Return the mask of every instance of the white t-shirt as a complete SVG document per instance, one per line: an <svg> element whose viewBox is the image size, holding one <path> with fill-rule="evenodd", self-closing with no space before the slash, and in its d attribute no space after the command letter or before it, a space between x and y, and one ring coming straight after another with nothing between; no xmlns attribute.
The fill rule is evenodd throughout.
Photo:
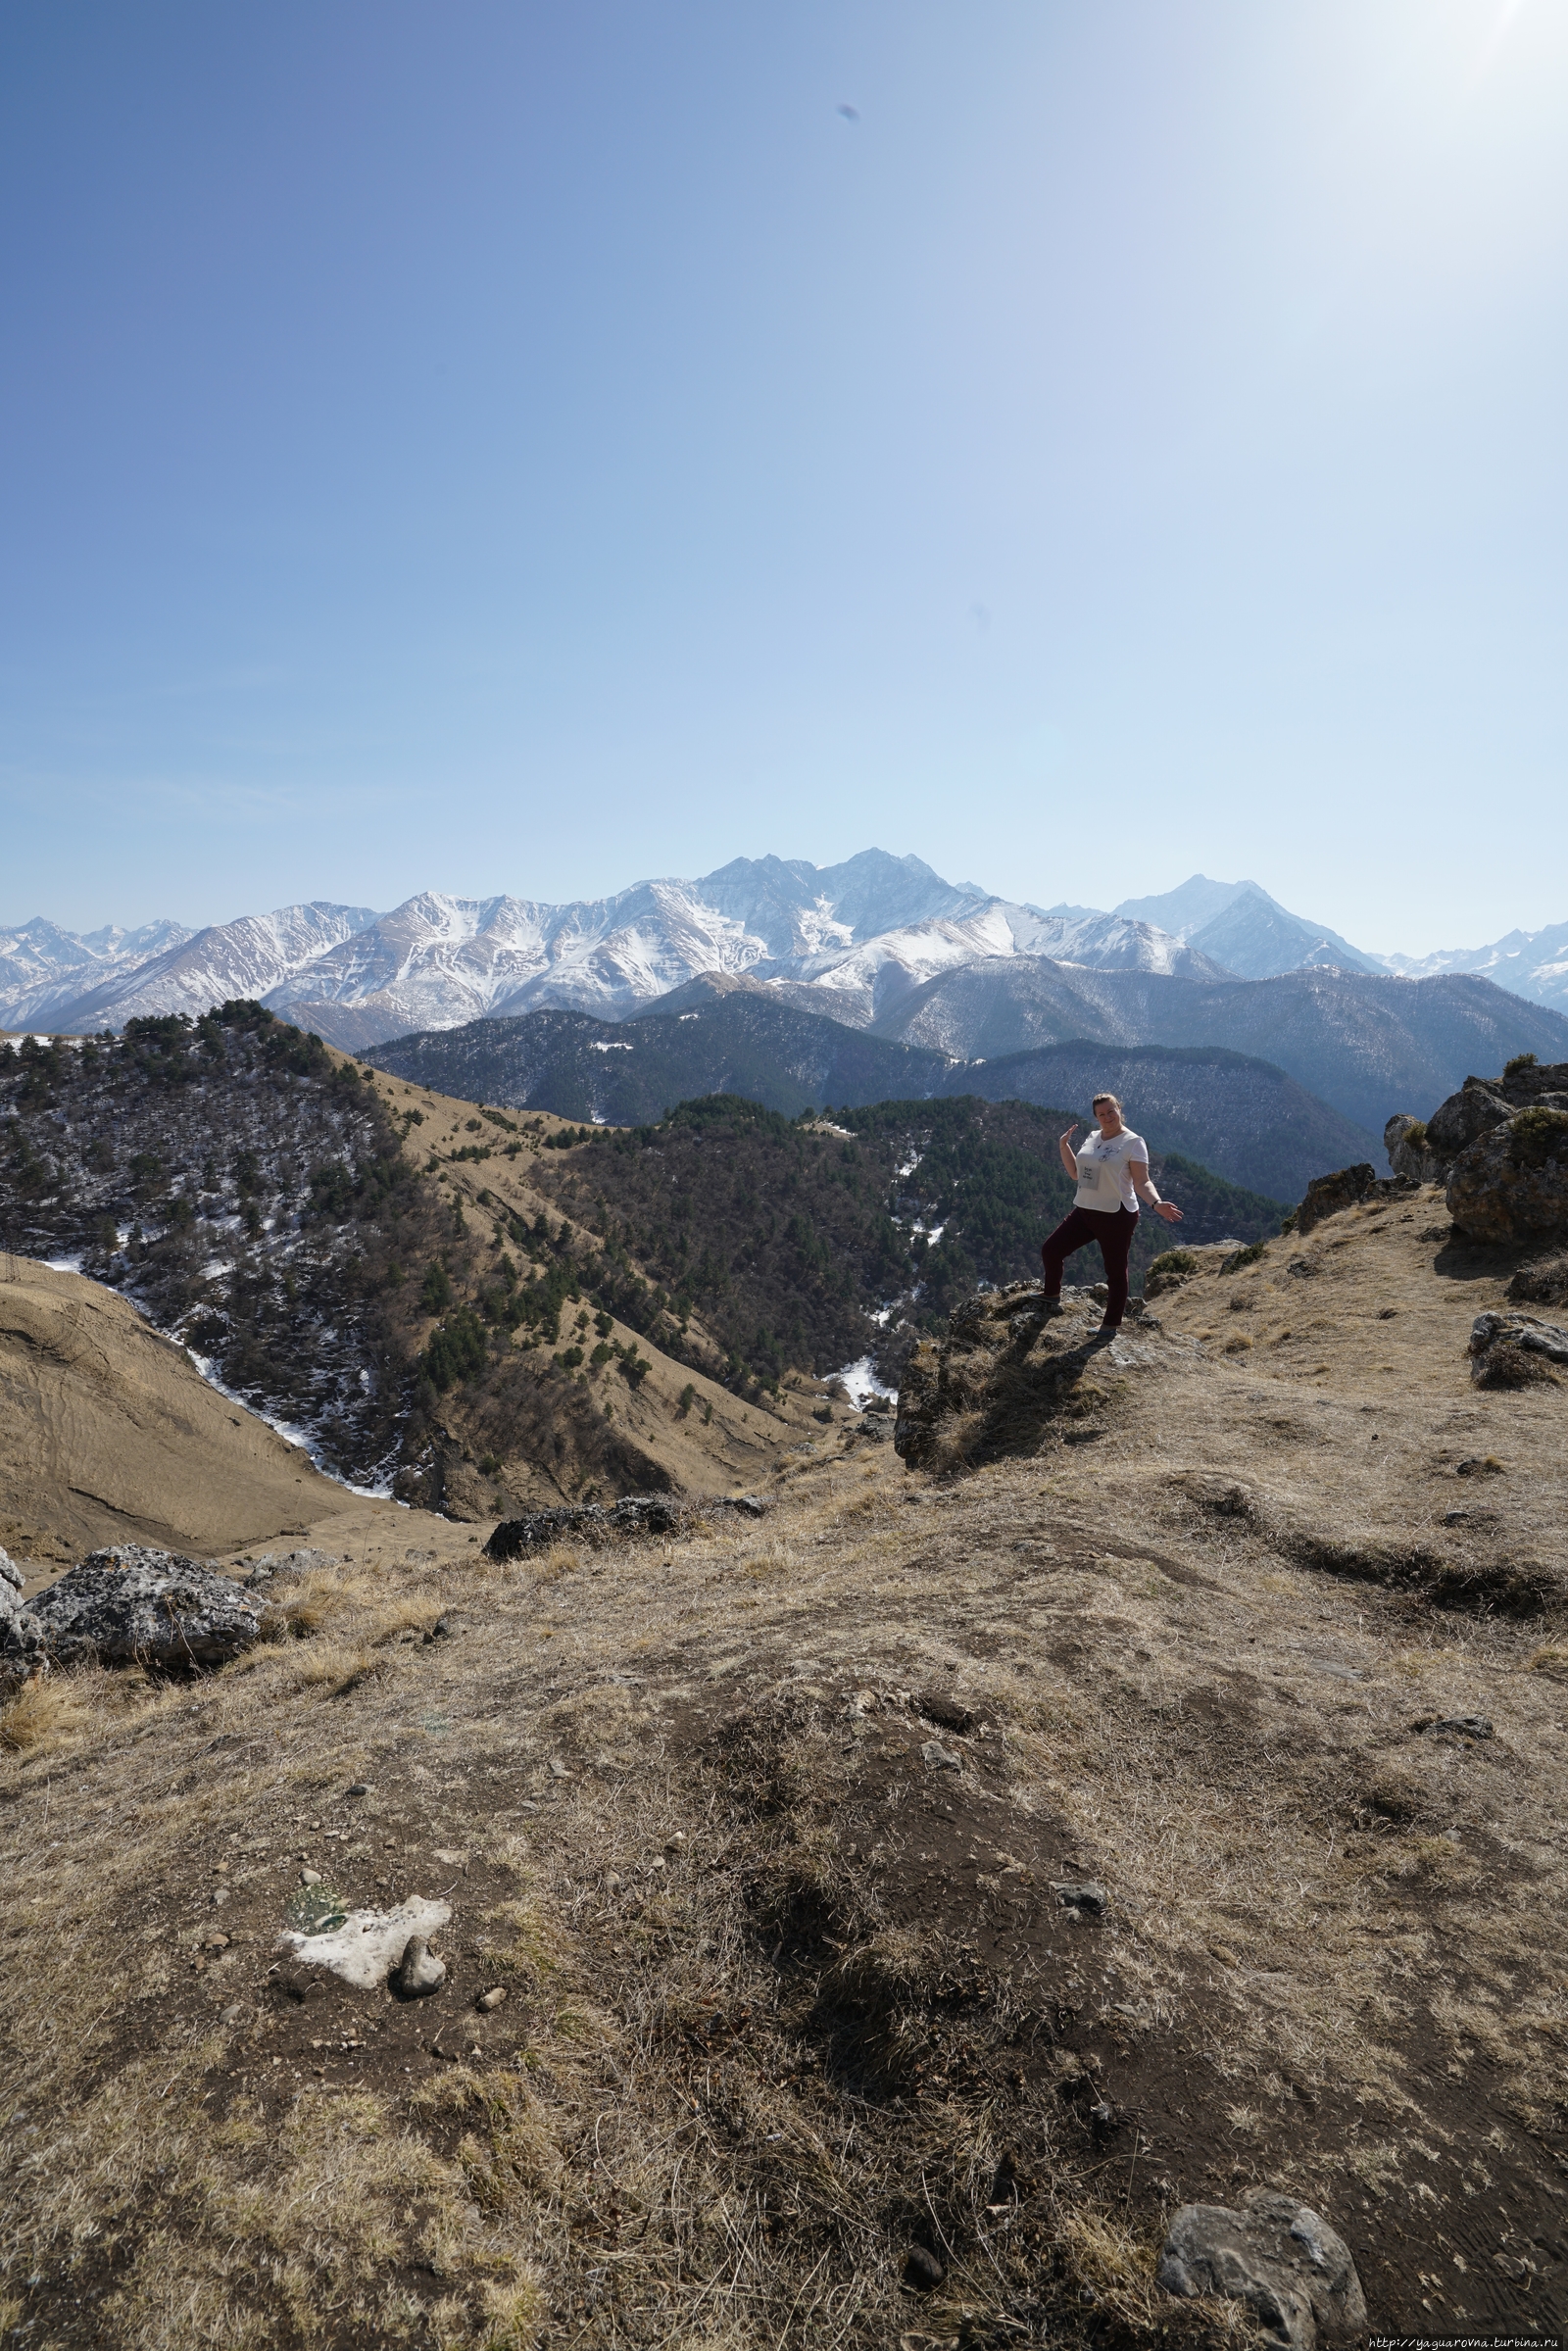
<svg viewBox="0 0 1568 2351"><path fill-rule="evenodd" d="M1149 1163L1149 1149L1143 1138L1126 1128L1108 1141L1096 1129L1076 1154L1078 1177L1075 1205L1091 1210L1114 1213L1121 1205L1138 1214L1139 1204L1128 1170L1128 1162Z"/></svg>

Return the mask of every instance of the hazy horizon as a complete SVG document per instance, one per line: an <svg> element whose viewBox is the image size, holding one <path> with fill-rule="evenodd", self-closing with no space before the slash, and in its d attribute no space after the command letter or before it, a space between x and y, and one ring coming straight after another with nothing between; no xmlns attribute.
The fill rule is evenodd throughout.
<svg viewBox="0 0 1568 2351"><path fill-rule="evenodd" d="M990 0L960 16L922 0L762 11L486 0L435 15L405 0L283 0L265 13L69 0L0 30L0 228L11 333L0 392L8 522L0 562L0 925L220 921L311 898L389 908L422 888L569 901L804 841L828 864L880 838L1012 899L1110 906L1205 874L1240 876L1372 952L1417 955L1568 919L1563 415L1568 409L1568 16L1536 0L1324 0L1310 11Z"/></svg>

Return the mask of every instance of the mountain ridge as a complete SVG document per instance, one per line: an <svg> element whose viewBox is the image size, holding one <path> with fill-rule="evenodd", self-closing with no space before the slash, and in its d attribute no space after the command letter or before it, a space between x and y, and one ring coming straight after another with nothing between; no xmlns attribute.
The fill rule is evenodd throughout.
<svg viewBox="0 0 1568 2351"><path fill-rule="evenodd" d="M1169 892L1125 900L1110 912L1063 901L1051 907L943 877L917 857L869 849L829 866L776 857L738 857L697 879L645 879L608 897L554 903L499 894L470 898L422 890L387 911L316 900L189 931L170 919L75 935L40 915L0 935L0 1028L89 1033L138 1017L202 1012L227 1000L250 999L312 1028L343 1050L360 1051L413 1031L548 1007L571 1008L625 1019L705 971L747 973L792 1001L857 1027L883 1023L905 997L952 970L1032 956L1090 971L1134 971L1219 984L1315 968L1412 979L1466 974L1487 977L1527 1002L1568 1008L1568 923L1510 933L1486 947L1386 956L1359 949L1327 926L1291 912L1253 881L1220 882L1198 872Z"/></svg>
<svg viewBox="0 0 1568 2351"><path fill-rule="evenodd" d="M615 1024L561 1009L476 1022L459 1030L426 1032L378 1050L377 1065L406 1081L514 1109L542 1110L596 1126L646 1126L680 1102L715 1096L738 1097L789 1117L809 1108L861 1109L890 1102L953 1100L966 1096L1050 1108L1065 1102L1086 1119L1090 1095L1106 1082L1126 1086L1129 1119L1156 1150L1195 1159L1231 1183L1283 1201L1298 1199L1313 1175L1380 1153L1374 1135L1345 1119L1269 1063L1216 1049L1108 1048L1091 1043L975 1062L876 1037L781 1003L763 986L728 983L706 995L700 982L677 992L670 1008Z"/></svg>

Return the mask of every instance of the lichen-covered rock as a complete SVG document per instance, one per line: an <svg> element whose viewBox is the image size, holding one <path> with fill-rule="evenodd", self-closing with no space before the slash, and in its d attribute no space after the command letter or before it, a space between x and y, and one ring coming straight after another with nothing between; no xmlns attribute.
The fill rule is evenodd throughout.
<svg viewBox="0 0 1568 2351"><path fill-rule="evenodd" d="M109 1665L135 1662L173 1669L219 1663L251 1647L262 1635L258 1604L232 1581L189 1559L136 1544L98 1550L0 1623L0 1652L17 1662L43 1661L60 1666L92 1658Z"/></svg>
<svg viewBox="0 0 1568 2351"><path fill-rule="evenodd" d="M1296 2351L1313 2351L1321 2336L1328 2344L1364 2328L1367 2317L1363 2292L1349 2248L1328 2222L1290 2196L1260 2189L1248 2193L1239 2209L1198 2204L1183 2206L1174 2216L1159 2260L1155 2278L1164 2290L1182 2297L1211 2295L1243 2303L1263 2323L1273 2342Z"/></svg>
<svg viewBox="0 0 1568 2351"><path fill-rule="evenodd" d="M1539 1102L1512 1114L1461 1151L1449 1173L1446 1200L1454 1223L1473 1240L1491 1244L1529 1245L1568 1237L1568 1110Z"/></svg>
<svg viewBox="0 0 1568 2351"><path fill-rule="evenodd" d="M1439 1168L1446 1168L1467 1147L1508 1120L1514 1107L1499 1090L1500 1085L1468 1076L1461 1090L1445 1101L1426 1123L1426 1147Z"/></svg>
<svg viewBox="0 0 1568 2351"><path fill-rule="evenodd" d="M1472 1075L1423 1122L1401 1112L1387 1122L1384 1139L1393 1173L1418 1181L1443 1181L1463 1152L1527 1109L1568 1110L1568 1064L1541 1064L1526 1054L1509 1063L1499 1078L1488 1079Z"/></svg>
<svg viewBox="0 0 1568 2351"><path fill-rule="evenodd" d="M1384 1145L1394 1176L1419 1184L1438 1180L1442 1168L1430 1148L1428 1124L1405 1113L1397 1113L1387 1121L1384 1132Z"/></svg>
<svg viewBox="0 0 1568 2351"><path fill-rule="evenodd" d="M1476 1317L1468 1344L1474 1384L1489 1388L1516 1388L1568 1374L1568 1329L1524 1313L1489 1312Z"/></svg>

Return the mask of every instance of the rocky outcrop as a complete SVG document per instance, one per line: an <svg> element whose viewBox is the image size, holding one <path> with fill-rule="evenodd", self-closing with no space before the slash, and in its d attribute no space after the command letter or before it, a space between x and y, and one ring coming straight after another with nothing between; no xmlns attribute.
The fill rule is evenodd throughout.
<svg viewBox="0 0 1568 2351"><path fill-rule="evenodd" d="M97 1551L0 1622L0 1652L11 1665L134 1662L172 1670L217 1665L252 1646L262 1635L258 1604L235 1583L191 1560L134 1544Z"/></svg>
<svg viewBox="0 0 1568 2351"><path fill-rule="evenodd" d="M1384 1132L1385 1151L1395 1177L1419 1184L1438 1180L1440 1169L1428 1143L1428 1124L1405 1113L1397 1113L1387 1121Z"/></svg>
<svg viewBox="0 0 1568 2351"><path fill-rule="evenodd" d="M1315 1178L1308 1186L1305 1196L1297 1210L1294 1230L1303 1236L1327 1217L1368 1200L1391 1198L1407 1193L1412 1187L1406 1178L1379 1179L1371 1163L1363 1162Z"/></svg>
<svg viewBox="0 0 1568 2351"><path fill-rule="evenodd" d="M1063 1288L1061 1317L1047 1318L1039 1285L1021 1282L969 1298L953 1313L945 1340L922 1339L906 1369L899 1395L894 1445L908 1467L947 1474L1005 1455L1033 1455L1059 1425L1090 1419L1103 1408L1110 1393L1098 1376L1152 1363L1158 1325L1153 1319L1130 1320L1119 1335L1102 1334L1095 1291Z"/></svg>
<svg viewBox="0 0 1568 2351"><path fill-rule="evenodd" d="M1522 1266L1512 1277L1507 1290L1509 1299L1520 1304L1568 1304L1568 1253L1559 1253L1541 1258Z"/></svg>
<svg viewBox="0 0 1568 2351"><path fill-rule="evenodd" d="M1568 1063L1542 1064L1527 1054L1511 1061L1497 1079L1471 1076L1424 1122L1401 1113L1388 1121L1384 1142L1396 1176L1418 1182L1446 1181L1447 1204L1456 1226L1472 1240L1488 1244L1526 1247L1568 1236Z"/></svg>
<svg viewBox="0 0 1568 2351"><path fill-rule="evenodd" d="M1367 2325L1366 2304L1353 2259L1341 2235L1315 2212L1286 2195L1257 2188L1247 2195L1239 2209L1197 2204L1180 2207L1171 2224L1155 2272L1159 2286L1179 2297L1211 2295L1243 2303L1269 2330L1267 2340L1295 2351L1308 2351L1354 2334Z"/></svg>
<svg viewBox="0 0 1568 2351"><path fill-rule="evenodd" d="M1476 1317L1468 1345L1474 1383L1479 1387L1510 1389L1558 1378L1568 1372L1568 1329L1523 1313L1488 1312Z"/></svg>
<svg viewBox="0 0 1568 2351"><path fill-rule="evenodd" d="M1454 1223L1473 1241L1510 1246L1539 1244L1568 1236L1568 1109L1539 1102L1513 1114L1469 1145L1454 1161L1448 1176L1446 1202Z"/></svg>
<svg viewBox="0 0 1568 2351"><path fill-rule="evenodd" d="M710 1497L698 1504L686 1504L660 1495L627 1497L612 1505L599 1504L549 1508L501 1523L484 1547L484 1556L502 1562L543 1552L559 1542L579 1541L594 1548L637 1538L690 1532L698 1517L724 1511L752 1519L763 1516L767 1505L756 1496Z"/></svg>

